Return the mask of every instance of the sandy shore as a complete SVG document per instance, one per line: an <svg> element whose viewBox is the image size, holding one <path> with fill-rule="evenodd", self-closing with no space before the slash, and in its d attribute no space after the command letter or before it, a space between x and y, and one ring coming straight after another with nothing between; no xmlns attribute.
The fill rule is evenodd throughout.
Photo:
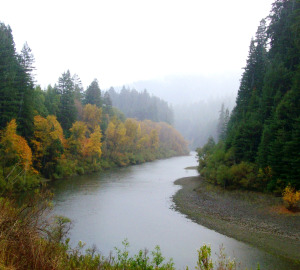
<svg viewBox="0 0 300 270"><path fill-rule="evenodd" d="M203 180L200 176L195 177L188 177L176 180L175 185L180 185L183 187L173 197L176 209L197 223L228 236L255 246L277 256L281 256L285 259L299 265L300 270L300 213L290 213L282 207L282 200L271 195L246 191L228 191L212 185Z"/></svg>

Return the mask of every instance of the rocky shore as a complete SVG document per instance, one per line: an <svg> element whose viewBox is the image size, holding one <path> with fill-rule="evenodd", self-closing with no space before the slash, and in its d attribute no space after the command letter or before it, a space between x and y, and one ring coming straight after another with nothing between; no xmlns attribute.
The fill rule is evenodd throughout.
<svg viewBox="0 0 300 270"><path fill-rule="evenodd" d="M291 262L300 267L300 213L292 213L288 211L283 207L281 198L277 198L272 195L248 191L224 190L207 182L199 176L179 179L174 183L183 187L173 197L176 209L194 221L206 227L228 236L247 243L257 247Z"/></svg>

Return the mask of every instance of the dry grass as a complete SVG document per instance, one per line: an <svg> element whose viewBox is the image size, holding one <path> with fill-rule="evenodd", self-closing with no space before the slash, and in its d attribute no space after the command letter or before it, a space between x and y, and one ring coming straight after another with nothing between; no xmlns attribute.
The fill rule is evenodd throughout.
<svg viewBox="0 0 300 270"><path fill-rule="evenodd" d="M59 244L49 237L42 238L41 235L50 235L50 223L43 218L48 208L49 210L47 197L48 195L36 194L20 207L18 207L15 201L8 198L0 198L0 269L54 269L62 269L63 258L62 255L66 253L61 251Z"/></svg>

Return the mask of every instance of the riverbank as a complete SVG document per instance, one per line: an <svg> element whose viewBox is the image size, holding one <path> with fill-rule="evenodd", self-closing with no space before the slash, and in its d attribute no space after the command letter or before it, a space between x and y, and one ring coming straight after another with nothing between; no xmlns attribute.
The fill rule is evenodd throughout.
<svg viewBox="0 0 300 270"><path fill-rule="evenodd" d="M293 262L293 264L300 264L300 230L300 213L290 213L282 207L282 200L271 195L247 191L229 191L213 185L207 182L199 176L178 179L174 184L183 186L173 197L175 205L175 209L186 215L195 222L220 233L255 246L268 252Z"/></svg>

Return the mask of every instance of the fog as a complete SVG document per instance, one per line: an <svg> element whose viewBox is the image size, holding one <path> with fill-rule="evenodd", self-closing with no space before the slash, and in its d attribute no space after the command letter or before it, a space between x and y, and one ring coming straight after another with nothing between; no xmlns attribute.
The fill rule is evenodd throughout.
<svg viewBox="0 0 300 270"><path fill-rule="evenodd" d="M102 90L107 90L112 86L119 90L123 86L140 91L147 89L149 93L167 101L174 110L174 124L193 145L203 143L202 138L206 138L208 133L213 135L221 103L225 102L225 107L232 107L236 96L243 67L245 66L251 37L254 36L260 20L269 14L273 0L249 0L241 1L235 0L225 1L219 0L213 1L191 0L183 1L171 0L159 1L123 0L101 1L89 0L85 1L55 0L46 2L34 0L23 1L12 0L1 3L0 16L2 22L11 26L16 48L19 52L26 41L35 56L36 82L44 88L49 84L56 83L61 74L69 69L72 74L78 74L85 89L96 77ZM194 130L187 134L187 130Z"/></svg>
<svg viewBox="0 0 300 270"><path fill-rule="evenodd" d="M171 75L155 80L148 80L140 81L129 84L130 87L140 91L146 89L151 93L165 100L173 105L180 105L194 103L198 101L208 101L212 99L220 98L229 99L235 99L239 85L239 80L242 72L242 68L240 72L221 74L216 74L208 76L198 75Z"/></svg>
<svg viewBox="0 0 300 270"><path fill-rule="evenodd" d="M219 0L213 1L191 0L182 1L178 0L151 1L135 0L124 1L120 0L104 1L89 0L85 1L69 0L61 1L57 0L47 1L30 0L26 1L11 0L1 3L0 15L1 21L11 26L17 50L20 51L26 40L36 59L36 77L37 83L44 87L55 82L62 73L69 69L72 74L78 74L85 88L97 77L101 89L107 89L112 86L125 85L139 81L155 80L169 76L178 76L192 74L202 77L223 74L229 78L228 73L238 74L245 63L251 38L255 33L260 20L269 14L273 0L246 0L242 1L234 0L227 1ZM148 87L153 91L159 91L154 88ZM148 88L146 84L143 88Z"/></svg>
<svg viewBox="0 0 300 270"><path fill-rule="evenodd" d="M235 101L239 85L239 77L242 75L238 73L229 73L227 74L217 74L213 76L189 75L166 76L166 77L154 80L150 80L138 81L127 85L127 87L142 92L146 89L151 94L168 102L169 106L173 109L173 124L178 131L185 137L189 144L189 148L193 150L204 145L211 135L216 141L218 140L217 127L219 114L222 104L231 111L235 105ZM121 105L119 100L112 98L113 104L126 113ZM120 87L116 86L115 89L120 92L124 91L124 86ZM132 112L126 116L133 116ZM126 103L125 97L121 99ZM137 111L135 115L139 118Z"/></svg>

